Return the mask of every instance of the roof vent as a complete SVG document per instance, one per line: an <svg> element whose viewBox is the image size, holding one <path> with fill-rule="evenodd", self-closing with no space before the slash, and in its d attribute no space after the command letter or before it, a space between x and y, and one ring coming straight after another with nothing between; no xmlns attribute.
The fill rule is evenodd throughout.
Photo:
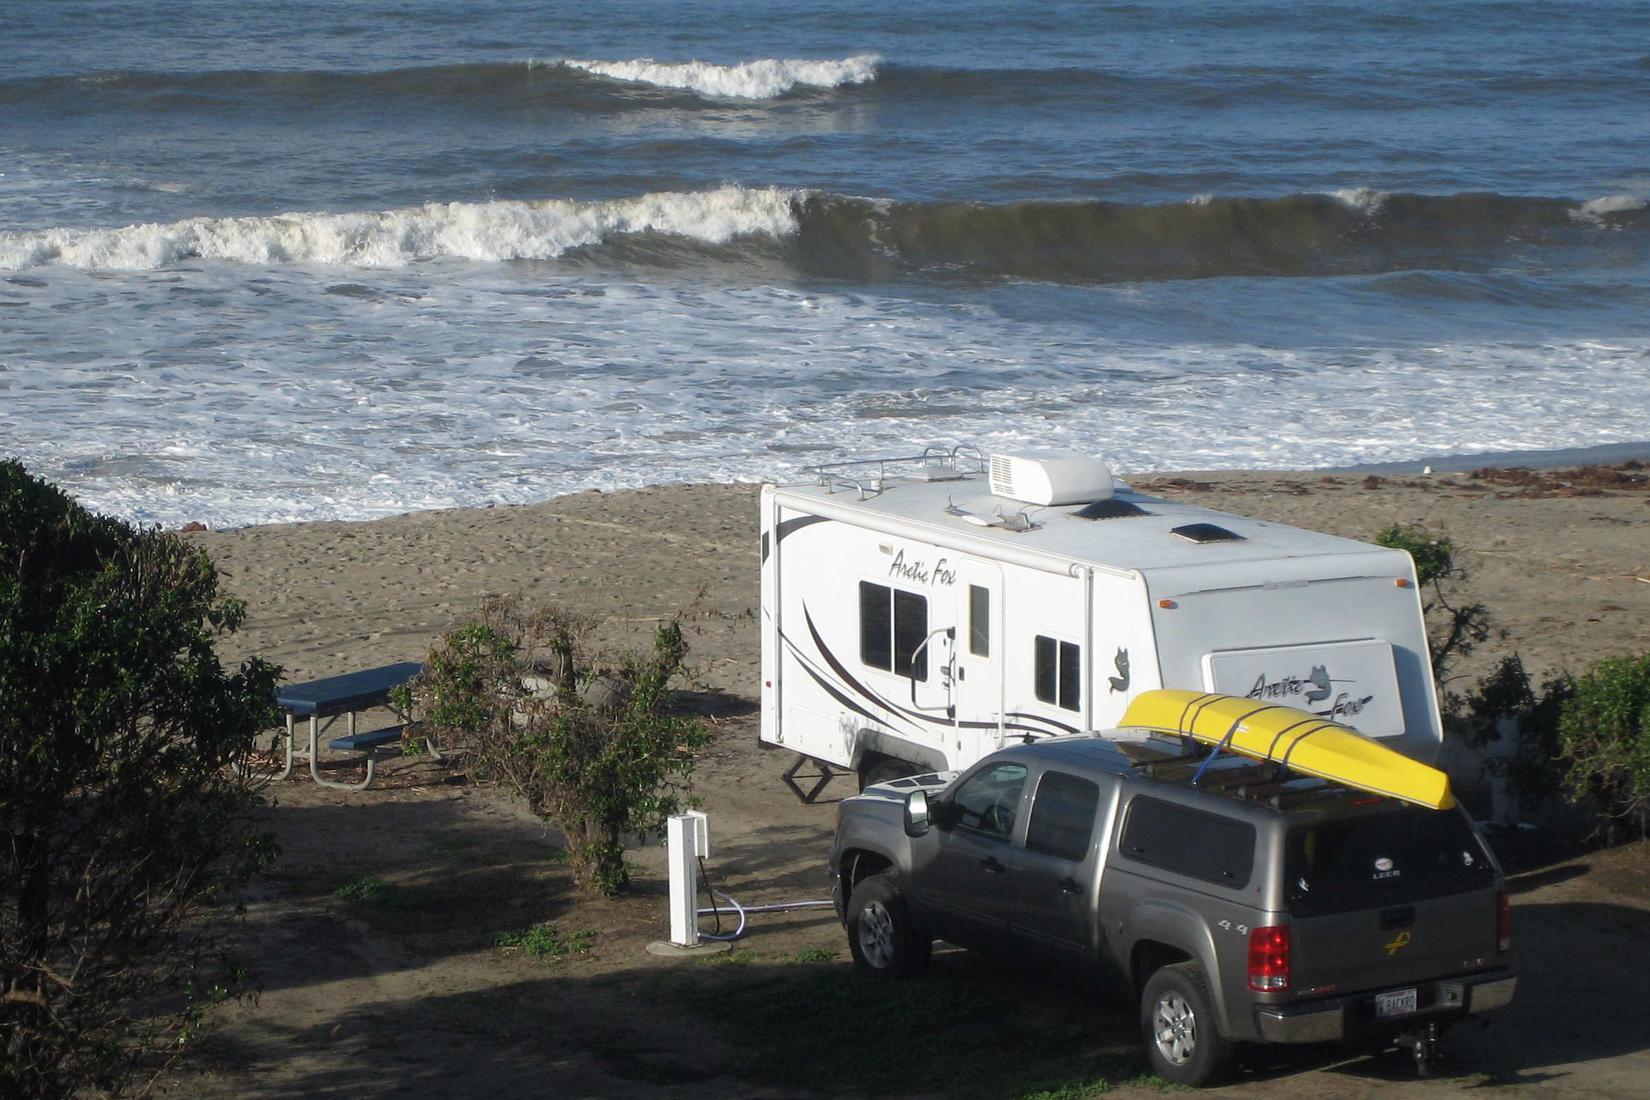
<svg viewBox="0 0 1650 1100"><path fill-rule="evenodd" d="M1112 474L1103 459L1065 450L1036 450L1009 454L992 454L989 466L991 491L994 495L1037 505L1061 505L1093 502L1110 498L1114 490Z"/></svg>
<svg viewBox="0 0 1650 1100"><path fill-rule="evenodd" d="M1228 529L1212 523L1203 522L1184 525L1173 528L1171 533L1189 541L1202 544L1231 541L1243 541L1244 537Z"/></svg>
<svg viewBox="0 0 1650 1100"><path fill-rule="evenodd" d="M1076 517L1089 520L1099 520L1151 515L1146 510L1131 502L1113 497L1090 504L1072 514Z"/></svg>

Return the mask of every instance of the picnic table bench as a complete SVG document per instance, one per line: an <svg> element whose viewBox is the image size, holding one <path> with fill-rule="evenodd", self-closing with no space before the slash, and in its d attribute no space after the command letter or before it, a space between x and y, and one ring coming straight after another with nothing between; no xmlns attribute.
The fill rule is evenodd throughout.
<svg viewBox="0 0 1650 1100"><path fill-rule="evenodd" d="M391 691L413 679L423 668L418 662L403 662L279 687L274 701L284 713L286 736L284 768L270 777L276 781L284 780L292 774L295 751L295 726L297 718L307 718L309 770L314 781L324 786L352 790L366 789L374 779L377 750L393 743L399 746L405 732L418 726L391 704ZM362 782L349 783L326 779L319 771L319 739L340 716L347 719L348 733L327 742L330 749L365 754L367 771ZM389 708L399 719L395 724L367 732L357 732L357 713L378 708ZM426 745L432 755L440 759L433 739L426 737Z"/></svg>

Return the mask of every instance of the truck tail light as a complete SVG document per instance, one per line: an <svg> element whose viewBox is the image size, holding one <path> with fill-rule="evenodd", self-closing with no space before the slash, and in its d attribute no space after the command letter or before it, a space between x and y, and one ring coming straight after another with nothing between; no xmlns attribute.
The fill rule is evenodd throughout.
<svg viewBox="0 0 1650 1100"><path fill-rule="evenodd" d="M1290 989L1291 951L1290 927L1285 925L1255 927L1250 930L1248 942L1248 985L1251 990L1259 992L1280 992Z"/></svg>
<svg viewBox="0 0 1650 1100"><path fill-rule="evenodd" d="M1512 928L1509 899L1505 890L1497 893L1497 915L1496 928L1498 953L1504 954L1510 951L1512 935Z"/></svg>

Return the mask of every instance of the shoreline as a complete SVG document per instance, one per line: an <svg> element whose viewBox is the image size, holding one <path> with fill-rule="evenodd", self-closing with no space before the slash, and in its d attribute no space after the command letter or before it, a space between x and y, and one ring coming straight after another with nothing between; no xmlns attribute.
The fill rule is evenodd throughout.
<svg viewBox="0 0 1650 1100"><path fill-rule="evenodd" d="M1304 477L1323 475L1414 475L1468 473L1481 468L1524 468L1541 471L1584 466L1611 466L1634 462L1650 464L1650 441L1571 448L1439 454L1401 461L1304 468L1268 468L1246 467L1136 471L1124 471L1112 463L1113 472L1129 483L1181 478ZM476 512L540 507L561 500L588 495L610 495L713 484L756 488L767 482L790 484L803 477L801 467L758 481L706 482L664 482L652 485L608 489L592 488L573 490L528 503L484 503L417 509L364 519L312 519L218 527L192 522L168 529L190 534L205 530L222 533L269 528L299 527L320 524L371 524L413 515Z"/></svg>
<svg viewBox="0 0 1650 1100"><path fill-rule="evenodd" d="M1429 465L1434 473L1464 472L1487 466L1509 467L1514 466L1545 470L1574 466L1619 464L1629 462L1650 462L1650 442L1633 442L1572 448L1443 454L1396 462L1359 464L1350 466L1324 468L1313 472L1336 473L1421 473Z"/></svg>

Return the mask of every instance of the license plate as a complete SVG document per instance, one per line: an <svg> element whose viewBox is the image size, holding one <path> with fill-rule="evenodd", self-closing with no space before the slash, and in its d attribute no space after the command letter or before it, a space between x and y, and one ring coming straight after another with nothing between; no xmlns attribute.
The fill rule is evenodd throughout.
<svg viewBox="0 0 1650 1100"><path fill-rule="evenodd" d="M1375 1012L1377 1019L1407 1014L1417 1011L1418 1005L1418 991L1414 988L1379 994L1375 997Z"/></svg>

